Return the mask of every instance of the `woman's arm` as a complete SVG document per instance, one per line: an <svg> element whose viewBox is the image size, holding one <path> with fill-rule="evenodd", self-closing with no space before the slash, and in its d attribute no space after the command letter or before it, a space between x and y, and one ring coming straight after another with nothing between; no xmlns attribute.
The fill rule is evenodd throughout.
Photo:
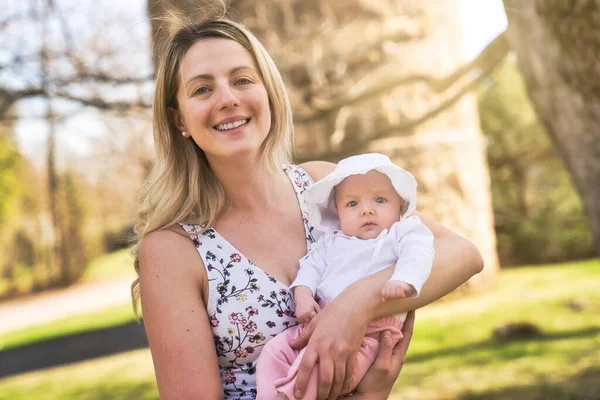
<svg viewBox="0 0 600 400"><path fill-rule="evenodd" d="M139 248L141 295L144 323L152 355L160 397L162 400L200 398L223 399L224 395L219 375L217 358L202 291L207 281L206 272L201 259L189 238L168 230L152 232L144 238Z"/></svg>
<svg viewBox="0 0 600 400"><path fill-rule="evenodd" d="M384 316L410 311L422 307L435 301L454 290L483 269L483 260L477 248L468 240L446 228L425 215L415 211L412 215L417 215L421 220L434 234L434 246L435 254L431 273L423 287L422 291L418 297L409 299L397 299L383 302L380 294L381 288L394 271L394 266L364 278L345 289L331 304L335 302L342 304L354 304L366 313L369 320Z"/></svg>
<svg viewBox="0 0 600 400"><path fill-rule="evenodd" d="M311 161L298 165L302 168L310 175L315 182L320 180L330 173L336 168L336 164L330 162L324 161Z"/></svg>
<svg viewBox="0 0 600 400"><path fill-rule="evenodd" d="M435 254L431 273L423 287L421 294L417 298L392 300L383 302L377 289L383 285L392 274L394 266L378 273L367 277L350 287L348 295L357 296L364 295L363 301L368 302L373 318L405 312L425 306L451 292L483 269L483 260L477 248L468 240L445 227L419 212L413 212L434 234L434 246Z"/></svg>

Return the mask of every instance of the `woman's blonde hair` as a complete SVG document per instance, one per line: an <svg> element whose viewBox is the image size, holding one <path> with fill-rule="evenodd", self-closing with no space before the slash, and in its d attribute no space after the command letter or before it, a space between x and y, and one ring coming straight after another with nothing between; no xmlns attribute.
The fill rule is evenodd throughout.
<svg viewBox="0 0 600 400"><path fill-rule="evenodd" d="M165 40L162 51L159 51L153 107L153 127L156 156L155 165L141 192L141 205L135 230L136 238L134 267L138 276L131 288L134 309L137 315L140 296L139 263L138 250L139 244L147 234L182 222L200 224L208 227L228 204L225 191L212 171L204 153L193 140L184 138L168 116L168 107L177 109L178 74L183 57L196 42L205 38L223 38L232 40L242 45L252 56L260 73L269 98L271 117L271 125L269 133L261 146L261 167L274 174L281 174L282 165L290 162L293 137L293 122L290 102L281 76L269 53L254 35L242 25L223 17L197 23L179 22L180 28Z"/></svg>

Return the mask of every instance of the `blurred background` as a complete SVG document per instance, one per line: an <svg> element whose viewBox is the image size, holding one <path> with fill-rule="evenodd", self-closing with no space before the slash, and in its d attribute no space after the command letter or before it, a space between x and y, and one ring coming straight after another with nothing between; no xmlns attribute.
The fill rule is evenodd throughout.
<svg viewBox="0 0 600 400"><path fill-rule="evenodd" d="M600 399L600 85L600 2L585 0L229 0L230 14L255 32L276 60L292 98L296 130L295 162L319 159L335 161L353 154L375 151L388 154L395 162L414 173L419 183L419 209L476 243L485 258L485 269L449 298L420 310L408 358L390 399ZM162 17L175 10L200 20L214 9L214 2L183 0L33 0L3 4L0 13L0 399L158 399L152 363L141 325L134 321L128 289L135 276L129 251L137 209L137 193L153 164L151 113L155 48L161 39Z"/></svg>

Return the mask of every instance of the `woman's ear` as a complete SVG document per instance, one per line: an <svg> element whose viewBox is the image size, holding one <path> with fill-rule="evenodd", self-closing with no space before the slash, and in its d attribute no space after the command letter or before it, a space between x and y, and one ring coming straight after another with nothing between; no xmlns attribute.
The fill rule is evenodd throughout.
<svg viewBox="0 0 600 400"><path fill-rule="evenodd" d="M181 115L180 111L172 107L168 107L167 112L168 112L168 116L170 121L180 132L187 131L187 129L184 121Z"/></svg>

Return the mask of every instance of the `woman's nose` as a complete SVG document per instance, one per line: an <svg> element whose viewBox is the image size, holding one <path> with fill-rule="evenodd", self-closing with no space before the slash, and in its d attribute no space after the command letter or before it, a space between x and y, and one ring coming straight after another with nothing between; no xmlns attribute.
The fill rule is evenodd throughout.
<svg viewBox="0 0 600 400"><path fill-rule="evenodd" d="M225 86L218 89L218 99L217 108L220 110L231 107L237 107L239 104L239 99L235 95L231 88L229 86Z"/></svg>

